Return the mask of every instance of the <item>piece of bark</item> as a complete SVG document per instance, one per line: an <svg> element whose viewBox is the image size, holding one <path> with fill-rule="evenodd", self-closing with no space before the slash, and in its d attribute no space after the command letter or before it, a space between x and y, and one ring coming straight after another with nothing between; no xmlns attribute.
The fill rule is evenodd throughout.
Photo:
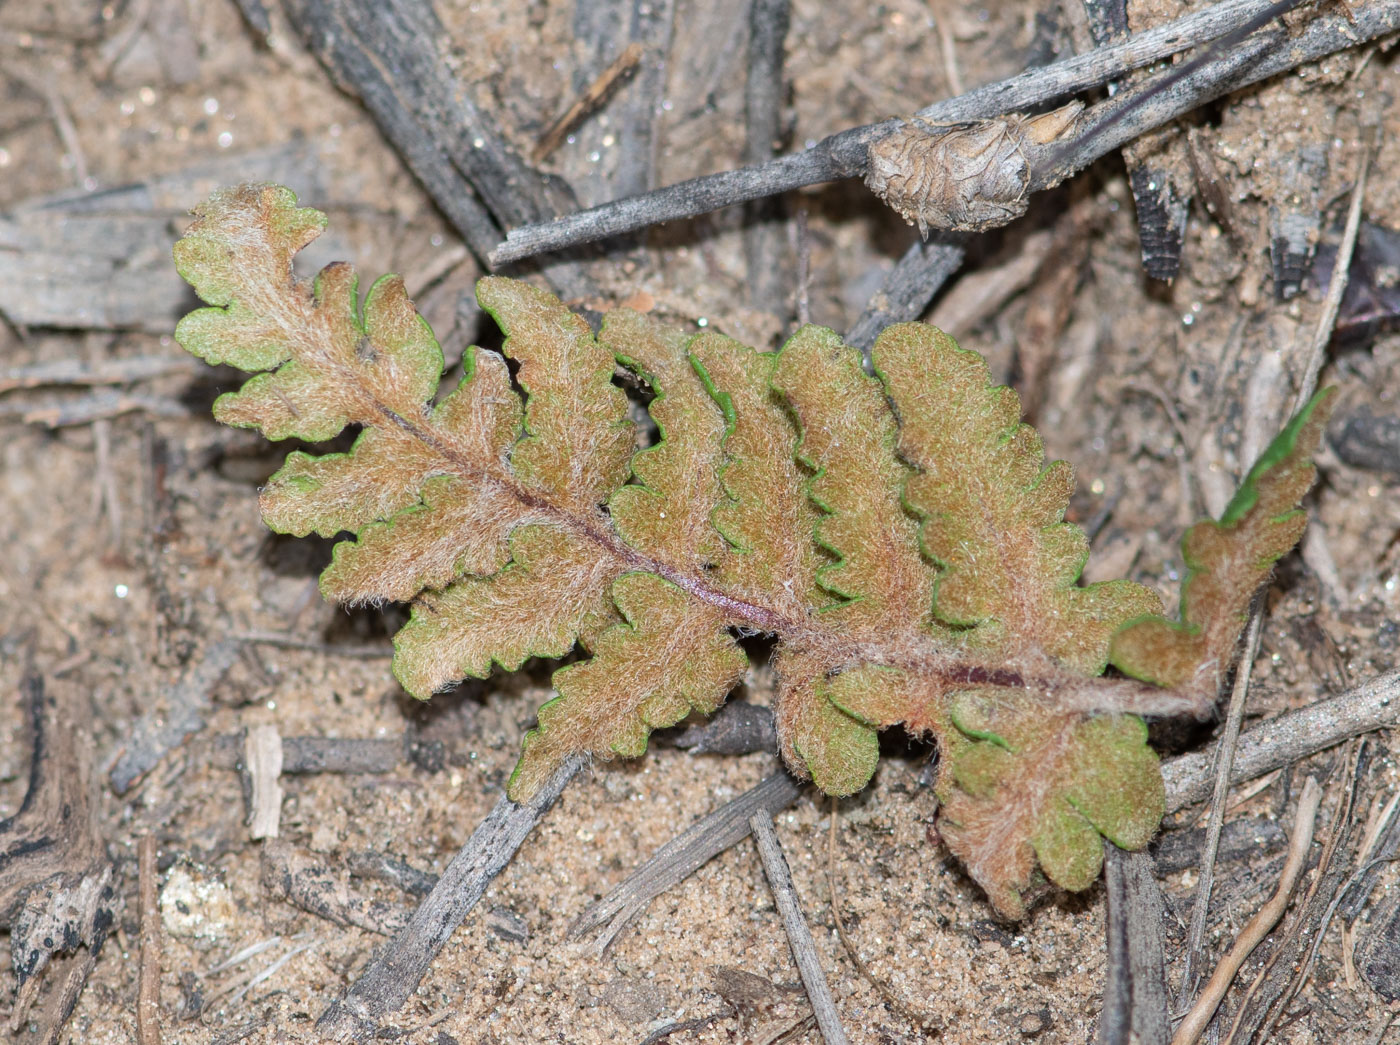
<svg viewBox="0 0 1400 1045"><path fill-rule="evenodd" d="M29 1021L39 1028L32 1040L46 1045L57 1041L114 922L115 871L97 826L92 789L92 754L81 721L76 692L67 686L47 687L41 677L32 673L22 678L21 691L31 731L32 757L26 794L16 815L0 822L0 927L9 928L11 956L19 991L11 1016L12 1031ZM48 995L42 1012L31 1011L45 969L64 977L60 987Z"/></svg>
<svg viewBox="0 0 1400 1045"><path fill-rule="evenodd" d="M17 326L139 330L166 335L194 301L190 291L171 265L172 222L217 187L243 181L276 181L294 187L305 202L324 206L349 188L340 156L318 143L302 143L226 156L137 184L89 193L62 192L26 200L0 218L0 314ZM302 260L316 267L350 254L345 240L331 232L307 248Z"/></svg>
<svg viewBox="0 0 1400 1045"><path fill-rule="evenodd" d="M367 898L352 889L348 881L348 872L333 868L324 856L277 841L264 843L262 854L262 879L264 888L269 894L284 899L302 909L342 926L351 925L384 935L400 933L408 923L412 910L406 907Z"/></svg>
<svg viewBox="0 0 1400 1045"><path fill-rule="evenodd" d="M1107 952L1107 975L1104 1000L1096 1039L1097 1045L1166 1045L1170 1038L1163 930L1165 911L1152 857L1146 851L1126 852L1105 839L1105 873Z"/></svg>
<svg viewBox="0 0 1400 1045"><path fill-rule="evenodd" d="M346 856L347 867L354 875L388 882L411 895L420 897L429 894L440 876L416 868L404 861L381 852L367 851L353 851Z"/></svg>
<svg viewBox="0 0 1400 1045"><path fill-rule="evenodd" d="M781 132L781 110L784 93L784 43L789 24L789 0L752 0L749 15L749 40L745 100L746 134L744 162L751 165L771 159L777 149ZM752 202L745 207L744 246L750 307L779 316L788 315L787 268L783 263L787 253L788 238L784 225L783 204L778 197Z"/></svg>
<svg viewBox="0 0 1400 1045"><path fill-rule="evenodd" d="M881 288L870 300L863 312L846 332L845 341L868 357L878 333L891 324L916 320L921 316L941 287L961 266L966 253L960 238L949 234L934 234L930 239L912 244L885 280Z"/></svg>
<svg viewBox="0 0 1400 1045"><path fill-rule="evenodd" d="M1400 476L1400 416L1374 416L1366 410L1342 419L1331 435L1330 441L1339 458L1352 467Z"/></svg>
<svg viewBox="0 0 1400 1045"><path fill-rule="evenodd" d="M417 0L287 0L283 8L308 47L339 85L358 98L474 254L484 261L505 227L548 220L578 204L569 186L534 169L509 146L490 115L473 102L470 90L456 79L440 53L446 33L430 4ZM597 285L579 263L564 261L552 264L543 272L561 296L572 301L594 294Z"/></svg>
<svg viewBox="0 0 1400 1045"><path fill-rule="evenodd" d="M710 753L724 755L739 755L759 751L778 752L776 728L771 708L739 700L731 700L723 705L716 714L702 724L689 726L672 741L674 745L695 754Z"/></svg>
<svg viewBox="0 0 1400 1045"><path fill-rule="evenodd" d="M1232 785L1257 777L1363 733L1400 724L1400 672L1392 672L1358 685L1347 692L1262 723L1240 734L1230 779ZM1213 784L1214 747L1173 759L1163 765L1168 813L1209 797Z"/></svg>
<svg viewBox="0 0 1400 1045"><path fill-rule="evenodd" d="M1278 300L1285 301L1297 295L1311 269L1313 256L1320 235L1322 206L1321 193L1328 174L1329 143L1313 143L1273 159L1276 190L1268 202L1269 243L1275 295Z"/></svg>
<svg viewBox="0 0 1400 1045"><path fill-rule="evenodd" d="M312 736L282 737L282 774L306 774L323 772L381 774L390 772L405 761L405 744L403 739L368 738L341 738ZM243 731L218 736L214 741L211 754L213 764L224 769L239 769L245 764L245 736Z"/></svg>
<svg viewBox="0 0 1400 1045"><path fill-rule="evenodd" d="M574 756L561 766L528 802L520 804L503 795L445 870L434 889L413 913L407 926L381 951L344 995L325 1010L315 1025L320 1033L338 1040L362 1039L374 1033L381 1018L398 1010L415 990L443 944L480 899L490 882L503 870L538 821L584 764L583 756Z"/></svg>
<svg viewBox="0 0 1400 1045"><path fill-rule="evenodd" d="M641 50L638 63L628 82L607 105L609 125L591 119L578 130L571 148L578 154L600 153L600 161L572 183L579 195L591 201L646 191L654 186L658 152L658 136L670 63L675 11L675 0L601 0L576 5L573 22L574 34L581 47L591 49L590 59L577 71L575 86L580 92L629 46ZM605 141L610 136L614 139L611 148Z"/></svg>
<svg viewBox="0 0 1400 1045"><path fill-rule="evenodd" d="M254 840L278 838L283 791L278 780L283 770L283 745L275 725L261 724L248 729L245 739L244 762L249 779L250 805L248 819L249 837Z"/></svg>

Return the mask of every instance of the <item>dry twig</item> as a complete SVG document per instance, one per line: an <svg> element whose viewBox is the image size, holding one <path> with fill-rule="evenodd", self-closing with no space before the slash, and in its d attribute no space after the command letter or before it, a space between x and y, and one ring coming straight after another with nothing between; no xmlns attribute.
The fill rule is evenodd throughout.
<svg viewBox="0 0 1400 1045"><path fill-rule="evenodd" d="M157 840L153 834L145 834L138 845L140 941L140 956L137 1013L137 1045L161 1045L160 1021L161 923L158 903Z"/></svg>
<svg viewBox="0 0 1400 1045"><path fill-rule="evenodd" d="M1163 89L1158 80L1121 93L1095 110L1069 142L1031 148L1027 191L1049 186L1137 136L1223 94L1400 28L1400 0L1376 0L1342 15L1318 17L1294 37L1284 29L1268 29L1241 46L1212 50L1207 63ZM582 211L557 220L514 228L491 255L491 264L499 266L544 252L597 240L817 183L866 174L869 148L906 126L902 120L891 120L834 134L806 151L754 167L719 173ZM1263 3L1258 0L1227 0L1209 9L1112 45L922 109L915 118L929 125L985 120L1031 107L1103 83L1157 59L1276 16L1294 2ZM1166 75L1180 77L1185 66Z"/></svg>
<svg viewBox="0 0 1400 1045"><path fill-rule="evenodd" d="M1224 820L1231 771L1242 722L1254 658L1257 654L1263 614L1257 607L1251 617L1227 712L1225 729L1216 750L1215 783L1205 842L1185 953L1185 960L1180 997L1183 1004L1194 992L1196 985L1194 971L1195 962L1202 952L1214 874L1214 866Z"/></svg>
<svg viewBox="0 0 1400 1045"><path fill-rule="evenodd" d="M818 1026L827 1045L850 1045L843 1027L818 957L813 939L802 912L787 862L773 828L771 815L764 809L752 814L749 822L765 871Z"/></svg>
<svg viewBox="0 0 1400 1045"><path fill-rule="evenodd" d="M1321 789L1314 778L1309 777L1299 801L1287 857L1276 892L1242 929L1230 951L1221 961L1190 1011L1179 1026L1171 1045L1194 1045L1206 1028L1244 961L1282 917L1305 866L1307 854L1311 846L1314 825L1321 799Z"/></svg>

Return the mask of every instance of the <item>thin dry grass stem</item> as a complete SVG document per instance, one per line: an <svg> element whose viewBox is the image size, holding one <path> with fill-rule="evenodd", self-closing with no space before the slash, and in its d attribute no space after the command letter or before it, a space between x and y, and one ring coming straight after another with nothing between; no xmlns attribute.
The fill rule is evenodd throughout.
<svg viewBox="0 0 1400 1045"><path fill-rule="evenodd" d="M1329 836L1317 865L1316 872L1300 906L1300 915L1290 927L1274 956L1293 952L1292 945L1303 929L1304 917L1311 910L1342 841L1349 833L1349 827L1355 807L1360 761L1366 740L1353 741L1347 767L1347 788L1330 825ZM1306 960L1299 964L1285 989L1269 1006L1262 1025L1252 1036L1261 1041L1269 1041L1274 1031L1281 1028L1280 1023L1289 1002L1295 997L1310 973L1317 947L1323 937L1337 902L1346 890L1344 886L1334 897L1326 914L1313 931L1313 945ZM1239 1008L1235 1022L1238 1027L1247 1008L1243 1003ZM1264 980L1261 975L1252 986L1246 1000ZM1232 1025L1232 1039L1237 1028Z"/></svg>
<svg viewBox="0 0 1400 1045"><path fill-rule="evenodd" d="M1172 1045L1194 1045L1209 1024L1244 961L1282 917L1305 866L1322 793L1316 779L1309 776L1299 801L1287 856L1275 893L1244 927L1228 954L1221 960L1196 1002L1183 1020L1172 1040Z"/></svg>
<svg viewBox="0 0 1400 1045"><path fill-rule="evenodd" d="M161 1045L160 1017L161 921L158 900L157 841L154 835L148 834L141 838L138 847L140 942L139 976L137 1010L137 1045Z"/></svg>
<svg viewBox="0 0 1400 1045"><path fill-rule="evenodd" d="M610 96L634 74L645 51L640 41L632 41L617 57L549 127L542 135L530 155L531 164L539 164L557 149L571 132L591 114L605 105Z"/></svg>
<svg viewBox="0 0 1400 1045"><path fill-rule="evenodd" d="M1226 816L1237 811L1248 801L1272 785L1278 778L1282 771L1276 770L1239 789L1238 793L1234 794L1231 801L1226 810ZM1197 825L1202 821L1208 819L1212 811L1212 807L1208 805L1201 809L1192 822Z"/></svg>
<svg viewBox="0 0 1400 1045"><path fill-rule="evenodd" d="M750 827L797 965L823 1039L829 1045L849 1045L849 1039L842 1024L818 957L813 939L802 912L787 862L775 833L771 816L766 810L759 810L750 819Z"/></svg>
<svg viewBox="0 0 1400 1045"><path fill-rule="evenodd" d="M875 976L860 957L856 946L847 934L841 909L841 899L835 867L837 846L839 798L832 795L826 871L833 918L839 938L848 956L862 977L872 984L891 1007L911 1022L919 1026L936 1026L938 1021L931 1015L918 1012L901 999L885 981Z"/></svg>
<svg viewBox="0 0 1400 1045"><path fill-rule="evenodd" d="M1377 127L1368 128L1349 206L1346 224L1332 272L1322 310L1312 342L1306 370L1295 400L1295 409L1309 399L1316 387L1320 371L1327 357L1327 347L1331 340L1348 282L1349 270L1358 236L1370 162L1377 140Z"/></svg>
<svg viewBox="0 0 1400 1045"><path fill-rule="evenodd" d="M1184 1004L1195 988L1195 963L1202 951L1216 859L1226 810L1230 776L1241 726L1254 657L1257 652L1261 632L1262 613L1257 610L1252 614L1245 642L1245 651L1238 668L1227 714L1225 730L1217 751L1214 792L1186 949L1180 1003Z"/></svg>
<svg viewBox="0 0 1400 1045"><path fill-rule="evenodd" d="M1354 797L1357 758L1359 754L1359 745L1352 744L1351 750L1348 794L1338 806L1331 827L1331 833L1317 864L1315 876L1300 905L1300 913L1256 975L1237 1007L1235 1018L1225 1041L1226 1045L1232 1045L1241 1034L1251 1001L1263 986L1277 964L1287 955L1292 953L1291 945L1300 932L1313 898L1327 872L1342 827L1349 816L1350 804ZM1246 1035L1246 1039L1256 1037L1257 1026ZM1274 999L1283 998L1285 1004L1290 992L1286 991Z"/></svg>

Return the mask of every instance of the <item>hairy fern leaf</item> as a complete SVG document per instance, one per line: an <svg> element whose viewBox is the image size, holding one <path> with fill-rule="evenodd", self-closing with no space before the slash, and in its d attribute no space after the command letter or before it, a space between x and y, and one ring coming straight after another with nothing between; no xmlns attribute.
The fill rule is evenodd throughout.
<svg viewBox="0 0 1400 1045"><path fill-rule="evenodd" d="M1188 529L1181 544L1188 573L1182 583L1179 621L1151 615L1124 627L1113 639L1112 663L1123 672L1161 686L1199 692L1212 701L1248 619L1249 603L1271 572L1274 564L1299 541L1307 521L1299 503L1315 481L1316 470L1310 457L1318 447L1335 402L1335 388L1318 391L1265 450L1246 477L1219 520L1205 520Z"/></svg>
<svg viewBox="0 0 1400 1045"><path fill-rule="evenodd" d="M739 633L774 635L775 713L782 752L792 769L836 796L861 789L876 770L879 729L899 724L940 744L944 836L1004 914L1017 915L1039 879L1080 890L1098 875L1102 836L1130 848L1145 845L1162 815L1162 777L1137 712L1201 710L1228 661L1250 596L1302 530L1297 503L1312 481L1311 453L1330 404L1321 396L1275 442L1223 519L1188 533L1181 624L1164 621L1156 595L1126 580L1079 587L1088 541L1064 517L1073 484L1068 465L1045 462L1040 438L1021 421L1015 392L990 386L985 362L934 329L912 323L888 329L875 345L876 378L833 331L806 326L775 353L757 352L712 331L689 337L627 310L608 315L598 336L550 295L517 280L482 279L477 298L507 334L502 354L470 348L459 385L440 397L441 351L394 276L375 282L361 303L353 269L332 264L309 286L294 279L291 259L325 224L278 186L247 186L214 194L174 251L179 269L210 305L183 319L176 336L190 352L252 372L245 386L215 402L216 417L279 439L327 440L354 424L362 429L348 453L292 453L261 494L264 519L280 533L341 535L321 589L338 602L408 601L412 616L395 638L394 674L419 698L464 678L584 649L590 656L560 668L508 788L524 800L570 755L640 756L651 731L716 709L747 669ZM648 387L659 438L640 449L614 363ZM1100 679L1108 659L1137 679Z"/></svg>

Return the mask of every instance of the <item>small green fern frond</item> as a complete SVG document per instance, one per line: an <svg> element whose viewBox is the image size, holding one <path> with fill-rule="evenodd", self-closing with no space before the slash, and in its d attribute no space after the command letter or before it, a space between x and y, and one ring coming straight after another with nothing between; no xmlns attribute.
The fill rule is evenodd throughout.
<svg viewBox="0 0 1400 1045"><path fill-rule="evenodd" d="M421 698L463 679L582 649L590 656L560 669L508 789L521 801L571 755L640 756L651 731L717 708L747 667L738 634L774 635L775 715L783 757L831 795L856 792L876 771L879 729L900 723L939 742L946 838L1004 914L1019 914L1038 873L1067 889L1083 888L1098 872L1102 836L1129 847L1144 845L1162 814L1161 777L1136 712L1201 708L1200 678L1223 670L1250 595L1302 529L1296 504L1313 479L1310 462L1328 405L1316 400L1270 449L1221 523L1201 524L1188 534L1182 625L1162 621L1156 596L1129 581L1077 587L1088 542L1064 517L1073 481L1068 465L1045 463L1040 438L1020 421L1016 394L990 385L985 363L928 326L900 325L877 340L875 379L834 332L807 326L775 353L757 352L712 331L689 337L626 310L609 314L598 336L545 291L494 276L478 284L478 299L506 333L503 354L470 348L459 385L439 401L442 354L396 278L379 279L360 303L353 269L332 264L309 287L292 277L292 256L324 228L324 219L277 186L249 186L214 194L175 250L178 268L210 304L182 320L176 336L192 353L253 372L244 387L217 400L216 416L276 438L329 439L353 424L363 429L347 453L292 453L261 495L264 519L280 533L340 535L321 590L337 602L408 601L412 614L395 639L394 672L407 691ZM648 386L658 440L639 449L615 361ZM1115 665L1157 684L1099 678L1111 649Z"/></svg>
<svg viewBox="0 0 1400 1045"><path fill-rule="evenodd" d="M1182 583L1179 621L1152 615L1131 623L1113 638L1112 663L1126 674L1166 687L1199 691L1205 700L1213 700L1247 621L1250 602L1272 571L1273 565L1299 541L1307 521L1300 505L1317 474L1310 456L1316 451L1335 402L1335 389L1327 388L1314 395L1263 452L1218 521L1204 520L1189 529L1181 542L1188 573Z"/></svg>

